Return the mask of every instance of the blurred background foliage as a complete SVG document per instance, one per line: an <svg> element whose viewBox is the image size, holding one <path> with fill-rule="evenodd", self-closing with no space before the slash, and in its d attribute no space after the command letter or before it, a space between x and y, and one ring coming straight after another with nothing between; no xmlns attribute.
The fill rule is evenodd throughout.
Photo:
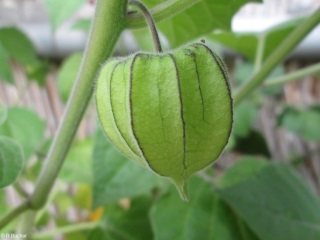
<svg viewBox="0 0 320 240"><path fill-rule="evenodd" d="M97 123L93 100L80 127L47 205L37 216L35 239L87 239L92 240L127 239L136 240L153 239L162 240L175 239L188 240L197 239L220 240L315 240L320 239L320 126L320 71L285 84L269 86L267 82L315 63L320 59L318 32L312 34L280 65L270 75L265 84L235 108L233 132L225 151L217 162L192 178L189 185L190 202L182 202L173 186L167 181L125 158L107 142ZM80 67L81 59L93 12L93 1L77 0L28 0L22 1L0 0L0 201L0 216L6 213L31 192L61 118L64 107ZM220 0L202 0L187 10L157 24L165 50L190 42L203 40L224 58L230 72L232 90L238 89L257 70L274 49L303 19L320 5L316 0L301 1L243 0L228 1ZM152 51L153 45L147 29L125 30L113 55L126 55L138 50ZM162 0L142 0L150 8L166 1ZM18 222L13 222L0 233L14 231ZM258 62L256 53L263 42L262 58Z"/></svg>

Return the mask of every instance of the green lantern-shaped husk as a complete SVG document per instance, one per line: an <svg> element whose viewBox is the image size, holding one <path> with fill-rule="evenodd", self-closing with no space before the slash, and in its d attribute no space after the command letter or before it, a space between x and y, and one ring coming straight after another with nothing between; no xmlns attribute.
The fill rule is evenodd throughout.
<svg viewBox="0 0 320 240"><path fill-rule="evenodd" d="M96 101L99 118L102 126L110 141L127 157L152 170L162 176L168 177L174 181L183 199L187 199L187 180L190 175L206 167L218 158L228 141L232 127L232 101L226 69L221 59L205 45L200 43L195 43L167 53L137 53L128 57L111 59L103 65L99 74L96 89Z"/></svg>

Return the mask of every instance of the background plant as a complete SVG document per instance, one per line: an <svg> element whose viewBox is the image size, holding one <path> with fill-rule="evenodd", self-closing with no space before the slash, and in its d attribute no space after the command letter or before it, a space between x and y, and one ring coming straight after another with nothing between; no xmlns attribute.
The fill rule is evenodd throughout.
<svg viewBox="0 0 320 240"><path fill-rule="evenodd" d="M320 19L319 10L315 10L312 15L286 23L258 34L238 34L230 31L231 17L248 1L240 0L234 2L201 0L156 1L143 1L151 10L161 32L166 38L172 48L188 42L205 38L209 45L211 41L219 42L242 53L249 60L245 65L237 66L233 90L236 107L233 137L228 149L231 153L242 153L231 167L223 171L216 165L190 180L190 203L181 202L177 194L166 182L123 157L107 142L98 128L97 133L84 139L77 139L72 143L73 138L92 96L95 75L100 63L110 56L120 34L126 28L134 29L146 26L144 18L138 13L126 14L127 0L97 1L97 9L89 43L80 66L81 54L73 55L64 62L58 77L57 82L62 99L68 101L61 127L53 139L45 137L45 122L32 111L20 107L0 105L0 166L4 174L0 175L0 187L4 188L12 184L16 192L21 194L22 203L16 207L8 205L5 200L5 189L0 196L1 211L3 217L0 221L1 232L31 233L35 227L44 228L53 220L57 227L52 231L34 232L34 238L45 239L64 232L66 239L176 239L227 239L316 239L320 237L319 198L296 173L295 169L304 164L310 164L304 156L297 156L286 163L272 161L270 152L262 134L252 127L260 108L268 96L279 94L278 84L306 75L319 72L319 64L301 70L288 76L281 76L285 73L279 65L296 45L317 25ZM24 66L28 77L43 85L44 77L55 63L38 58L32 43L17 28L0 28L0 78L10 84L15 84L10 67L12 61ZM320 115L318 105L303 109L284 107L278 119L278 125L317 144L320 137L318 126ZM64 2L45 0L54 30L84 2L72 0L60 11ZM133 32L142 49L148 49L151 45L143 43L147 36L141 30ZM78 224L67 218L70 207L84 213L78 219ZM35 184L34 191L25 193L25 182ZM87 28L87 21L81 21L75 27ZM60 211L53 217L50 210L53 205ZM79 73L75 84L73 81L79 68ZM320 184L315 176L314 185ZM249 149L243 146L249 143ZM51 192L54 181L56 185ZM275 88L267 87L275 84Z"/></svg>

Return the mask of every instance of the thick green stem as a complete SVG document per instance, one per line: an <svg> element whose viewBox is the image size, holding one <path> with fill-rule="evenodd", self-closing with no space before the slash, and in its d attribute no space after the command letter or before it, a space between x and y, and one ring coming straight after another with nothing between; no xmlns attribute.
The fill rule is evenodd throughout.
<svg viewBox="0 0 320 240"><path fill-rule="evenodd" d="M181 12L202 1L203 0L169 0L171 1L166 1L150 10L151 13L153 17L156 22L159 22L163 20L174 16ZM127 20L126 27L129 28L139 28L146 27L146 24L144 16L140 14L129 14Z"/></svg>
<svg viewBox="0 0 320 240"><path fill-rule="evenodd" d="M56 134L42 169L36 185L35 190L29 201L29 205L32 209L37 210L41 208L45 205L48 196L58 175L70 146L93 93L95 77L101 63L111 56L113 50L117 40L125 26L126 14L128 0L97 0L95 16L93 21L89 39L81 66L79 74L70 96L64 115L63 119ZM22 229L31 229L35 218L26 223L22 222Z"/></svg>
<svg viewBox="0 0 320 240"><path fill-rule="evenodd" d="M20 233L27 236L22 238L20 239L23 239L28 240L32 238L32 234L33 226L36 215L36 211L32 210L29 210L22 216L19 227L17 233Z"/></svg>
<svg viewBox="0 0 320 240"><path fill-rule="evenodd" d="M307 76L315 74L320 73L320 63L307 67L282 76L270 79L269 79L265 82L263 86L271 86L285 83L291 81L297 80Z"/></svg>
<svg viewBox="0 0 320 240"><path fill-rule="evenodd" d="M114 47L125 25L127 6L128 0L98 0L96 6L96 10L91 30L89 39L81 66L77 79L72 91L60 126L52 144L37 182L35 190L30 199L27 206L21 209L19 213L25 211L28 207L35 210L42 208L45 204L48 196L58 175L70 146L72 142L93 93L95 77L101 63L111 56ZM28 229L32 228L34 222L34 218L27 221L22 222L22 229ZM29 213L35 215L35 212Z"/></svg>
<svg viewBox="0 0 320 240"><path fill-rule="evenodd" d="M234 103L235 105L239 104L242 100L262 83L271 72L300 42L320 21L320 9L318 9L308 18L303 22L293 31L288 35L285 39L273 52L266 60L258 72L253 75L236 93L234 99Z"/></svg>
<svg viewBox="0 0 320 240"><path fill-rule="evenodd" d="M94 88L95 76L102 62L106 60L111 54L118 38L124 27L127 5L127 0L98 0L96 7L96 11L92 27L89 41L86 49L84 58L82 62L81 69L67 105L63 119L47 157L39 178L36 185L34 194L31 197L31 206L35 209L41 208L45 203L48 195L59 172L64 160L84 113L91 98Z"/></svg>
<svg viewBox="0 0 320 240"><path fill-rule="evenodd" d="M0 230L6 226L8 224L14 219L18 217L21 214L27 210L28 210L29 206L27 201L24 202L15 208L10 212L1 218L0 223Z"/></svg>

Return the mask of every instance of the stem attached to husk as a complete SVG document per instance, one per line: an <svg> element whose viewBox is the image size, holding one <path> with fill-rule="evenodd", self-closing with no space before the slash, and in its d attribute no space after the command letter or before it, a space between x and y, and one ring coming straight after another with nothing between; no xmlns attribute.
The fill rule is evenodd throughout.
<svg viewBox="0 0 320 240"><path fill-rule="evenodd" d="M155 24L154 20L151 14L144 4L143 4L140 2L135 0L131 0L129 3L129 4L139 8L142 12L148 24L149 29L153 39L155 50L158 52L162 52L162 49L159 36Z"/></svg>
<svg viewBox="0 0 320 240"><path fill-rule="evenodd" d="M161 4L157 5L151 9L150 10L151 13L156 22L160 22L167 19L171 18L184 11L201 2L203 0L170 0L166 1L163 1ZM146 24L141 14L134 13L129 15L127 19L126 28L137 29L142 28L146 26Z"/></svg>

